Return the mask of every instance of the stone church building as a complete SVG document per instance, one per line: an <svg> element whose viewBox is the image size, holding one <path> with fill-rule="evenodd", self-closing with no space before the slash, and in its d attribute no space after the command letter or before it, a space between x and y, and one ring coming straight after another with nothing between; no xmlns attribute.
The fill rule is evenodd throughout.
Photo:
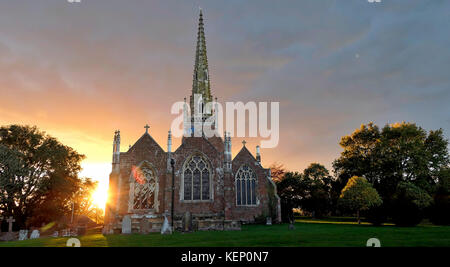
<svg viewBox="0 0 450 267"><path fill-rule="evenodd" d="M214 136L209 138L202 135L195 137L192 130L182 138L182 144L172 152L172 138L169 130L167 152L152 138L146 125L145 132L127 152L120 152L120 132L116 131L114 135L112 169L109 180L108 202L105 211L105 224L103 232L107 234L118 233L144 233L160 231L165 217L171 222L172 202L174 230L239 230L242 223L250 223L256 220L265 222L269 216L275 222L280 222L280 204L275 185L271 179L270 169L266 169L261 165L259 147L256 147L256 158L247 148L244 142L239 153L232 160L231 151L231 137L225 133L223 137ZM200 94L205 103L212 101L202 12L200 11L192 91L190 98L190 107L194 106L194 94ZM205 122L206 117L211 115L203 115L202 122ZM174 173L174 188L171 186ZM172 159L174 164L172 173Z"/></svg>

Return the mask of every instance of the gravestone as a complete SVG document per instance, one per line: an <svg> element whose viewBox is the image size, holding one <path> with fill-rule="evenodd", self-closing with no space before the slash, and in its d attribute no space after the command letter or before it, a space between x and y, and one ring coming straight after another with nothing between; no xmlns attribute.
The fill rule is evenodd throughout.
<svg viewBox="0 0 450 267"><path fill-rule="evenodd" d="M79 234L79 233L77 228L73 228L69 230L70 234L70 236L78 236Z"/></svg>
<svg viewBox="0 0 450 267"><path fill-rule="evenodd" d="M40 233L39 230L35 229L36 230L33 230L30 236L30 239L36 239L40 237Z"/></svg>
<svg viewBox="0 0 450 267"><path fill-rule="evenodd" d="M4 241L9 241L16 240L17 238L16 234L12 232L13 222L15 222L16 221L12 218L14 217L10 217L6 220L8 223L8 232L4 235L3 235L1 239Z"/></svg>
<svg viewBox="0 0 450 267"><path fill-rule="evenodd" d="M161 234L171 234L172 232L172 230L170 226L166 215L164 213L163 217L164 215L164 220L163 225L161 229Z"/></svg>
<svg viewBox="0 0 450 267"><path fill-rule="evenodd" d="M267 217L266 220L266 225L272 225L272 218L271 217Z"/></svg>
<svg viewBox="0 0 450 267"><path fill-rule="evenodd" d="M128 215L127 215L123 217L122 224L122 234L130 234L131 232L131 217Z"/></svg>
<svg viewBox="0 0 450 267"><path fill-rule="evenodd" d="M15 222L15 218L14 220L12 216L11 216L6 220L8 223L8 233L12 233L13 222Z"/></svg>
<svg viewBox="0 0 450 267"><path fill-rule="evenodd" d="M143 218L140 223L140 232L144 234L146 234L150 232L150 223L148 219L144 218Z"/></svg>
<svg viewBox="0 0 450 267"><path fill-rule="evenodd" d="M54 234L53 232L52 237L58 237L59 236L59 232L58 231L54 231Z"/></svg>
<svg viewBox="0 0 450 267"><path fill-rule="evenodd" d="M192 216L190 212L188 210L184 215L182 221L182 225L184 233L185 232L191 232L192 230Z"/></svg>
<svg viewBox="0 0 450 267"><path fill-rule="evenodd" d="M19 241L26 240L28 239L28 230L20 230L19 233Z"/></svg>
<svg viewBox="0 0 450 267"><path fill-rule="evenodd" d="M71 229L64 229L61 231L61 235L64 237L69 237L71 235L70 230Z"/></svg>

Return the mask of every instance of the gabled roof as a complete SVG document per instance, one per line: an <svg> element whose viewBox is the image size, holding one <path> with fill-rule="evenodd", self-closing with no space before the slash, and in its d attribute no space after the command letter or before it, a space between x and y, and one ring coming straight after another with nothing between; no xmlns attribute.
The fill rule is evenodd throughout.
<svg viewBox="0 0 450 267"><path fill-rule="evenodd" d="M244 145L239 152L233 159L233 161L238 158L245 157L249 157L255 161L256 161L256 159L252 154L246 147L245 145Z"/></svg>
<svg viewBox="0 0 450 267"><path fill-rule="evenodd" d="M134 151L137 147L149 147L153 144L157 144L156 145L162 153L166 153L158 143L152 138L150 134L146 132L141 136L131 148L129 148L128 152Z"/></svg>

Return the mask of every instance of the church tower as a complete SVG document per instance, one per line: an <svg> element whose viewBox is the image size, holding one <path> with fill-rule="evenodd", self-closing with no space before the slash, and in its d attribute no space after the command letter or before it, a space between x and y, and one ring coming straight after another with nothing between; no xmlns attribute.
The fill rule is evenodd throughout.
<svg viewBox="0 0 450 267"><path fill-rule="evenodd" d="M200 94L203 99L203 103L207 103L212 101L208 63L206 47L206 41L205 36L202 10L200 10L198 29L196 50L194 70L193 77L192 94L190 98L190 106L192 110L195 104L194 99L195 94Z"/></svg>
<svg viewBox="0 0 450 267"><path fill-rule="evenodd" d="M195 60L193 76L192 92L189 103L190 111L190 116L186 116L187 112L187 108L185 105L185 130L188 136L194 136L199 137L204 135L204 127L208 127L208 129L216 130L216 123L215 110L216 106L213 105L213 98L211 92L210 78L208 64L205 33L204 28L203 15L202 10L200 10L198 26L197 42L196 47Z"/></svg>

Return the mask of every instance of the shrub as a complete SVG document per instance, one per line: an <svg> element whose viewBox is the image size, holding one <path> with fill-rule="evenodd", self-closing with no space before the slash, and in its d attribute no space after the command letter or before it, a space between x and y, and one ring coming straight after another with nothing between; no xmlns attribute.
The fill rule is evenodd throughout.
<svg viewBox="0 0 450 267"><path fill-rule="evenodd" d="M433 223L439 225L450 225L450 169L449 168L442 170L439 174L439 182L437 186L437 189L434 195L434 204L431 209L431 214L430 218Z"/></svg>
<svg viewBox="0 0 450 267"><path fill-rule="evenodd" d="M450 225L450 196L447 194L436 194L434 197L434 204L431 209L431 218L430 218L433 224L440 225Z"/></svg>
<svg viewBox="0 0 450 267"><path fill-rule="evenodd" d="M412 226L416 225L420 223L423 217L423 213L425 209L431 205L433 201L430 195L425 191L411 183L407 182L400 182L397 187L394 195L393 202L393 219L395 224L399 226Z"/></svg>
<svg viewBox="0 0 450 267"><path fill-rule="evenodd" d="M381 225L387 221L387 214L385 205L380 205L382 206L376 206L371 208L365 212L365 216L367 221L374 225L378 225L377 226Z"/></svg>

